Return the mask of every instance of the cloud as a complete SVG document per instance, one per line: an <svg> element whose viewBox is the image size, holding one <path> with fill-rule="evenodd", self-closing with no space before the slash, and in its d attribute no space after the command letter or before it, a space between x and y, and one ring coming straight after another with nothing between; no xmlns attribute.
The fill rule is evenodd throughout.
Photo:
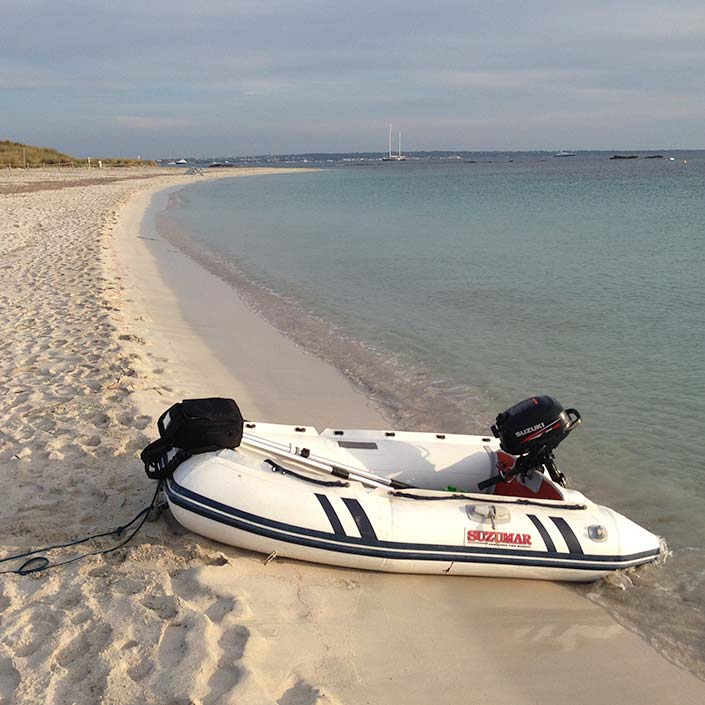
<svg viewBox="0 0 705 705"><path fill-rule="evenodd" d="M49 143L59 119L83 125L80 131L67 131L74 151L93 133L102 145L140 144L140 134L150 135L152 145L174 140L194 151L269 151L275 143L285 151L377 148L379 131L390 120L416 127L407 136L409 146L437 146L444 129L448 139L466 139L460 129L454 134L448 126L464 120L474 127L472 146L514 144L546 146L557 132L570 132L572 116L586 116L574 145L613 144L614 130L601 117L613 110L616 119L638 112L644 136L633 130L635 141L657 136L665 119L682 125L683 146L705 146L703 133L691 116L703 109L701 77L705 71L705 7L701 0L590 0L433 0L355 0L202 0L198 5L170 0L124 0L119 3L97 3L93 0L3 0L3 41L0 45L0 85L10 109L3 113L3 128L18 135L27 129ZM527 138L525 115L540 116ZM685 117L673 115L675 103Z"/></svg>
<svg viewBox="0 0 705 705"><path fill-rule="evenodd" d="M122 126L137 130L157 130L169 128L188 127L193 125L192 121L184 118L124 115L114 117L116 123Z"/></svg>

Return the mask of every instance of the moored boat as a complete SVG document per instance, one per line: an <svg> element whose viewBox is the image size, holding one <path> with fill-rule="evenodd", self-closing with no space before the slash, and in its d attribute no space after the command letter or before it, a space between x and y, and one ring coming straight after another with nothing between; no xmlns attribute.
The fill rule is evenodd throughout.
<svg viewBox="0 0 705 705"><path fill-rule="evenodd" d="M493 429L497 438L456 434L329 429L320 433L311 427L246 422L221 449L196 452L213 445L196 436L185 438L174 421L174 406L161 438L163 447L144 458L152 477L162 477L169 506L175 518L186 528L220 542L263 553L319 563L380 571L590 581L617 570L654 561L660 554L660 538L613 510L596 504L579 492L565 487L564 480L553 459L553 450L581 420L575 410L565 410L550 397L534 397L500 415ZM191 451L162 451L174 445L168 427Z"/></svg>
<svg viewBox="0 0 705 705"><path fill-rule="evenodd" d="M401 131L399 131L398 136L398 150L397 154L393 154L392 149L392 125L390 122L389 127L389 141L388 152L387 156L382 156L382 161L386 162L399 161L406 161L407 157L402 154L401 143Z"/></svg>

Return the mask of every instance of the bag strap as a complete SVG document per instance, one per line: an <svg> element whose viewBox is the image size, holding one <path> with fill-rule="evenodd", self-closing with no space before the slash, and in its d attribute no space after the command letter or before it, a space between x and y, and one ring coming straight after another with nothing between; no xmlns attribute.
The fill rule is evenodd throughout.
<svg viewBox="0 0 705 705"><path fill-rule="evenodd" d="M174 449L169 442L164 439L159 438L146 446L141 452L140 457L144 464L146 474L150 479L161 480L171 476L178 466L183 462L192 456L192 452L180 449ZM173 455L171 451L175 451Z"/></svg>

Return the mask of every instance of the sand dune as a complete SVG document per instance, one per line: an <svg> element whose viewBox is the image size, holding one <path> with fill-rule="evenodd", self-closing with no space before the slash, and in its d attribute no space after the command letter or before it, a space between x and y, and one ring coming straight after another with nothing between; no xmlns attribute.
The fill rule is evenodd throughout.
<svg viewBox="0 0 705 705"><path fill-rule="evenodd" d="M0 703L213 705L219 703L306 705L317 703L513 703L664 702L699 703L705 701L705 684L669 663L574 591L554 584L375 574L276 560L266 565L262 557L219 545L186 532L166 514L146 526L129 548L36 575L0 575ZM233 371L208 349L208 331L193 332L186 307L180 306L159 272L166 258L178 276L199 276L196 265L169 246L137 238L141 218L153 192L187 182L189 177L154 170L96 173L87 184L85 172L0 173L0 469L5 499L0 505L2 556L46 543L57 543L120 524L147 503L154 488L142 471L136 454L154 434L154 416L174 401L201 391L232 394L258 414L290 414L297 376L281 364L279 393L263 397L246 379L263 378L254 355L247 370ZM296 365L302 376L323 374L338 403L339 418L371 420L380 417L342 377L299 349ZM239 303L231 291L233 316L253 335L277 335ZM67 548L55 557L75 555Z"/></svg>

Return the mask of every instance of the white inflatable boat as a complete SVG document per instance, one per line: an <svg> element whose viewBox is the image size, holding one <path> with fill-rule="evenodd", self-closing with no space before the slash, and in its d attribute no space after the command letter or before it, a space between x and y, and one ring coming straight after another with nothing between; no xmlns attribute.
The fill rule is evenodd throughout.
<svg viewBox="0 0 705 705"><path fill-rule="evenodd" d="M536 397L505 412L503 429L492 428L501 438L451 434L328 429L319 434L314 428L247 422L238 447L205 452L168 454L152 468L172 466L163 476L166 496L174 517L187 529L215 540L257 552L325 564L380 571L581 581L593 581L612 571L652 562L660 555L660 538L611 509L596 504L579 492L565 488L551 451L581 419L574 410L564 411L551 397Z"/></svg>

